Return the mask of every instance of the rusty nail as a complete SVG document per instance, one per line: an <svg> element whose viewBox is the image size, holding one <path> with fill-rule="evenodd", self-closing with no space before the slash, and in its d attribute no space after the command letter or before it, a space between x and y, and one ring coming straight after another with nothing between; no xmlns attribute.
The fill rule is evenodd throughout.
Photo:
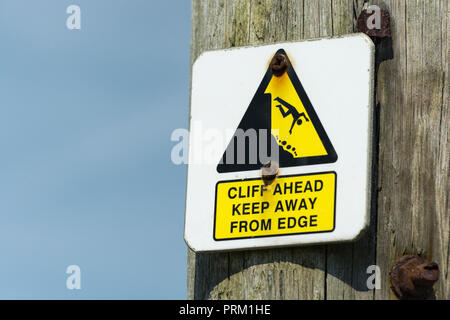
<svg viewBox="0 0 450 320"><path fill-rule="evenodd" d="M379 29L375 28L369 28L368 23L368 19L376 13L369 13L367 9L363 9L357 20L357 30L366 34L371 37L382 38L391 37L390 22L390 13L386 10L380 10L381 19L380 27Z"/></svg>
<svg viewBox="0 0 450 320"><path fill-rule="evenodd" d="M401 257L390 271L390 279L393 291L399 299L427 299L431 294L433 285L439 278L440 273L438 264L434 262L429 262L418 256L411 255Z"/></svg>
<svg viewBox="0 0 450 320"><path fill-rule="evenodd" d="M278 77L282 76L287 70L289 67L289 63L287 57L283 54L279 53L274 56L270 64L270 67L274 75Z"/></svg>
<svg viewBox="0 0 450 320"><path fill-rule="evenodd" d="M262 178L264 182L265 185L269 185L273 183L277 176L279 172L279 166L277 162L273 161L269 161L269 162L262 166Z"/></svg>

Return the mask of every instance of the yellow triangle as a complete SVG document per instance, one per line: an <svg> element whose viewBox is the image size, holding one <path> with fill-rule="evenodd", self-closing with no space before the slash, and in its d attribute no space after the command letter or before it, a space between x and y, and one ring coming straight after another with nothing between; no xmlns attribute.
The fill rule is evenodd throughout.
<svg viewBox="0 0 450 320"><path fill-rule="evenodd" d="M322 156L327 156L328 154L310 116L305 108L290 79L287 72L280 77L272 76L272 77L264 93L271 94L271 133L277 140L278 144L295 158Z"/></svg>

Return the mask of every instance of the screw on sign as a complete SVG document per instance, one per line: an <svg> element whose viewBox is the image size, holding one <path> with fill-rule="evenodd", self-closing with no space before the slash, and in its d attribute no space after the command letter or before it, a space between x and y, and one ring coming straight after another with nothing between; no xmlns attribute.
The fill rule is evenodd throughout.
<svg viewBox="0 0 450 320"><path fill-rule="evenodd" d="M440 273L438 264L434 262L429 262L418 256L409 255L400 258L392 268L390 274L390 279L393 291L399 299L407 300L410 299L425 299L430 297L432 293L432 288L434 284L439 278Z"/></svg>
<svg viewBox="0 0 450 320"><path fill-rule="evenodd" d="M289 62L287 58L284 54L278 53L273 58L270 64L270 67L273 73L276 77L280 77L281 76L286 72L289 67Z"/></svg>
<svg viewBox="0 0 450 320"><path fill-rule="evenodd" d="M272 184L277 176L279 172L279 165L277 162L273 161L269 161L268 163L264 165L261 171L262 171L262 177L263 181L266 186Z"/></svg>

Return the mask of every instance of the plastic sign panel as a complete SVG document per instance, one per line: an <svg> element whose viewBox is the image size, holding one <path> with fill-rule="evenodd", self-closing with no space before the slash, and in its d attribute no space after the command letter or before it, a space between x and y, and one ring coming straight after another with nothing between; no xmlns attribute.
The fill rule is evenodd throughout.
<svg viewBox="0 0 450 320"><path fill-rule="evenodd" d="M194 62L192 78L191 113L185 229L185 239L190 248L197 252L275 247L349 241L358 237L368 225L370 206L374 55L374 44L365 34L354 34L348 36L205 52ZM275 178L268 182L262 179L262 167L273 162L279 167ZM287 67L280 75L269 64L276 55L284 57Z"/></svg>

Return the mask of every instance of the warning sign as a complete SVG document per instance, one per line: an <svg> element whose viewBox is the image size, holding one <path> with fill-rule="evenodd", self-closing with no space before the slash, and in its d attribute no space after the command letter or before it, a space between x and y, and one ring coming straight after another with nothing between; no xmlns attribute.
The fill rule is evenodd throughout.
<svg viewBox="0 0 450 320"><path fill-rule="evenodd" d="M290 67L282 76L276 77L269 67L259 87L217 167L218 173L257 170L267 161L260 160L260 152L261 144L268 143L278 145L278 155L279 159L275 159L281 167L286 167L330 163L337 161L337 155L293 67L289 62ZM236 132L246 132L254 129L258 140L253 142L257 147L244 149L244 154L241 158L245 161L238 161L238 154L243 151L237 149L238 144L237 140L243 137ZM285 51L281 48L275 54L283 54L289 60Z"/></svg>
<svg viewBox="0 0 450 320"><path fill-rule="evenodd" d="M268 186L264 185L261 179L254 179L219 182L216 186L216 193L214 231L214 240L224 240L297 234L327 232L333 231L335 226L336 172L319 173L278 177L274 183Z"/></svg>
<svg viewBox="0 0 450 320"><path fill-rule="evenodd" d="M192 66L190 105L189 143L179 142L172 151L171 156L188 163L186 194L185 241L194 252L209 252L343 242L357 239L370 222L371 201L373 193L372 173L374 113L375 46L372 40L364 34L352 34L346 36L208 51L200 54Z"/></svg>

